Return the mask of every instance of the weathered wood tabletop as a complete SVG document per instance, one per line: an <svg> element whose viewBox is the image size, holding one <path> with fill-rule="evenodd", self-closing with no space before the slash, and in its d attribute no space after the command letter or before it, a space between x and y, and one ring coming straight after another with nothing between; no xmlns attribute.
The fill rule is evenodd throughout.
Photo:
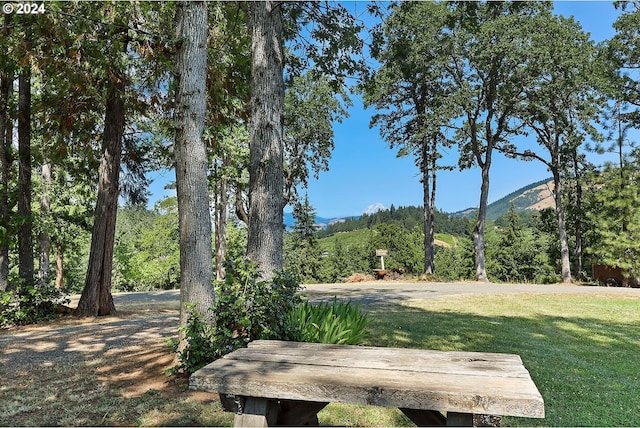
<svg viewBox="0 0 640 428"><path fill-rule="evenodd" d="M544 404L543 399L518 355L491 353L459 352L317 344L276 341L255 341L248 348L237 350L199 370L190 377L190 388L219 393L223 404L237 412L235 426L284 424L299 425L317 422L316 413L331 402L397 407L419 425L443 424L452 425L471 425L474 414L504 415L544 419Z"/></svg>

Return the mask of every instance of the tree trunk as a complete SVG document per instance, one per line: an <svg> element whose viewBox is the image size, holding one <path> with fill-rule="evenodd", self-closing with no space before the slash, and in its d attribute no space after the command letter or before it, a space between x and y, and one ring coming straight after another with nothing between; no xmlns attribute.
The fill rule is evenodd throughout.
<svg viewBox="0 0 640 428"><path fill-rule="evenodd" d="M101 316L114 314L116 310L111 293L112 270L119 188L120 163L122 150L122 144L125 122L125 81L117 72L111 72L112 79L108 84L101 164L100 163L98 190L87 275L84 288L75 313L81 316Z"/></svg>
<svg viewBox="0 0 640 428"><path fill-rule="evenodd" d="M58 290L62 289L64 285L64 249L59 245L56 250L56 280L55 285Z"/></svg>
<svg viewBox="0 0 640 428"><path fill-rule="evenodd" d="M554 180L554 195L556 208L556 212L558 220L558 226L560 243L561 261L561 267L562 283L571 283L572 280L571 275L568 243L564 210L562 201L561 182L560 175L557 166L552 169Z"/></svg>
<svg viewBox="0 0 640 428"><path fill-rule="evenodd" d="M481 166L482 177L480 197L480 201L477 220L474 229L473 234L475 254L475 258L476 280L482 282L487 282L488 278L485 265L485 225L488 202L489 186L489 180L490 158L488 153L487 155L487 161Z"/></svg>
<svg viewBox="0 0 640 428"><path fill-rule="evenodd" d="M276 1L250 2L250 20L252 35L252 44L250 146L249 218L247 256L257 262L263 279L270 279L275 271L282 270L283 234L283 189L284 183L282 126L284 98L283 65L284 65L282 16L281 3Z"/></svg>
<svg viewBox="0 0 640 428"><path fill-rule="evenodd" d="M433 199L435 195L435 181L431 184L430 173L430 167L429 162L430 160L428 143L424 142L423 146L421 163L423 190L423 204L424 226L424 274L432 276L435 270L434 261L434 224L433 226L434 214L433 210L434 206ZM435 174L434 173L432 179L435 180ZM431 187L433 184L433 190Z"/></svg>
<svg viewBox="0 0 640 428"><path fill-rule="evenodd" d="M227 215L228 193L228 182L226 178L222 177L217 184L217 188L215 202L215 244L216 266L216 280L222 280L225 276L225 270L224 265L226 257Z"/></svg>
<svg viewBox="0 0 640 428"><path fill-rule="evenodd" d="M576 275L579 280L583 279L582 273L583 269L583 250L582 227L581 212L582 214L582 187L580 179L580 173L578 161L577 152L573 151L574 163L574 172L576 184L576 204L575 227L575 259L576 257L575 269Z"/></svg>
<svg viewBox="0 0 640 428"><path fill-rule="evenodd" d="M10 133L9 131L12 127L8 112L8 101L13 79L9 74L0 69L0 227L2 231L0 234L0 291L6 291L9 287L8 277L9 273L9 212L8 189L8 180L10 168L9 152L11 144Z"/></svg>
<svg viewBox="0 0 640 428"><path fill-rule="evenodd" d="M39 266L39 271L38 276L41 287L47 284L50 277L50 251L51 243L50 236L47 230L46 231L47 226L46 222L39 234L39 245L40 249ZM40 215L44 218L50 217L50 200L49 191L51 184L52 177L51 172L51 164L46 163L42 165L41 178L42 176L42 192L40 200Z"/></svg>
<svg viewBox="0 0 640 428"><path fill-rule="evenodd" d="M19 276L22 282L21 286L31 286L34 282L33 228L31 203L32 199L31 148L31 71L25 70L19 76L18 127L18 140L19 174L18 183L19 192L18 205L18 214L20 221L18 232L18 252Z"/></svg>
<svg viewBox="0 0 640 428"><path fill-rule="evenodd" d="M176 72L177 86L175 120L177 124L174 149L178 205L180 238L180 299L181 303L180 316L180 326L187 326L189 312L186 303L195 305L195 310L211 323L211 317L207 315L215 300L215 296L212 282L213 276L211 217L209 209L208 160L205 143L202 137L206 113L207 43L208 29L207 3L186 1L177 3L176 14L176 35L180 43L176 58ZM181 343L179 350L185 349L184 332L180 332Z"/></svg>

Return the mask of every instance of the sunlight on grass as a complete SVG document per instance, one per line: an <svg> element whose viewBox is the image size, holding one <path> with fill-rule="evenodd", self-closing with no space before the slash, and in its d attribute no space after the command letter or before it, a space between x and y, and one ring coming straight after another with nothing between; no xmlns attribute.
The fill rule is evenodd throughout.
<svg viewBox="0 0 640 428"><path fill-rule="evenodd" d="M542 420L515 418L504 418L505 425L584 426L640 426L640 394L638 390L640 358L640 299L631 297L580 295L532 295L459 297L440 301L413 302L400 306L389 306L373 311L368 344L379 346L406 347L447 350L513 353L520 355L545 400L547 418Z"/></svg>

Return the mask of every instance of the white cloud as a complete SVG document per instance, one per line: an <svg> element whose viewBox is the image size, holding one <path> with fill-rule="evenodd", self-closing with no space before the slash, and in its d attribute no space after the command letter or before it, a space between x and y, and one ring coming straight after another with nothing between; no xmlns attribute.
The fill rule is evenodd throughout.
<svg viewBox="0 0 640 428"><path fill-rule="evenodd" d="M363 215L364 214L370 215L382 210L386 209L384 205L380 202L376 202L376 203L370 205L363 211Z"/></svg>

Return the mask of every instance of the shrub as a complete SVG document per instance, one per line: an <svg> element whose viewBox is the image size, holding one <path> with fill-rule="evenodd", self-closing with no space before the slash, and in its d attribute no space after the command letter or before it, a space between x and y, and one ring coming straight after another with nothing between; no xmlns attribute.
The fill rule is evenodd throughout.
<svg viewBox="0 0 640 428"><path fill-rule="evenodd" d="M69 300L52 284L45 285L34 285L21 287L17 290L7 291L0 291L0 328L15 325L24 325L36 323L54 318L59 316L58 305L68 303Z"/></svg>
<svg viewBox="0 0 640 428"><path fill-rule="evenodd" d="M191 308L187 326L182 327L188 344L178 355L179 364L171 369L171 373L183 372L192 373L207 364L239 348L245 347L250 341L260 339L283 339L293 335L287 314L302 300L297 293L300 288L295 278L284 272L277 272L271 281L260 281L257 265L246 258L237 262L233 260L227 263L225 280L215 282L216 302L210 310L213 318L213 327L209 327L201 315ZM173 342L169 344L177 351L177 343Z"/></svg>
<svg viewBox="0 0 640 428"><path fill-rule="evenodd" d="M366 333L365 329L369 321L367 316L361 310L359 305L353 305L349 302L340 302L334 297L332 304L324 302L315 305L305 302L299 305L289 313L288 325L295 326L294 334L288 338L291 340L318 343L341 344L360 344Z"/></svg>

